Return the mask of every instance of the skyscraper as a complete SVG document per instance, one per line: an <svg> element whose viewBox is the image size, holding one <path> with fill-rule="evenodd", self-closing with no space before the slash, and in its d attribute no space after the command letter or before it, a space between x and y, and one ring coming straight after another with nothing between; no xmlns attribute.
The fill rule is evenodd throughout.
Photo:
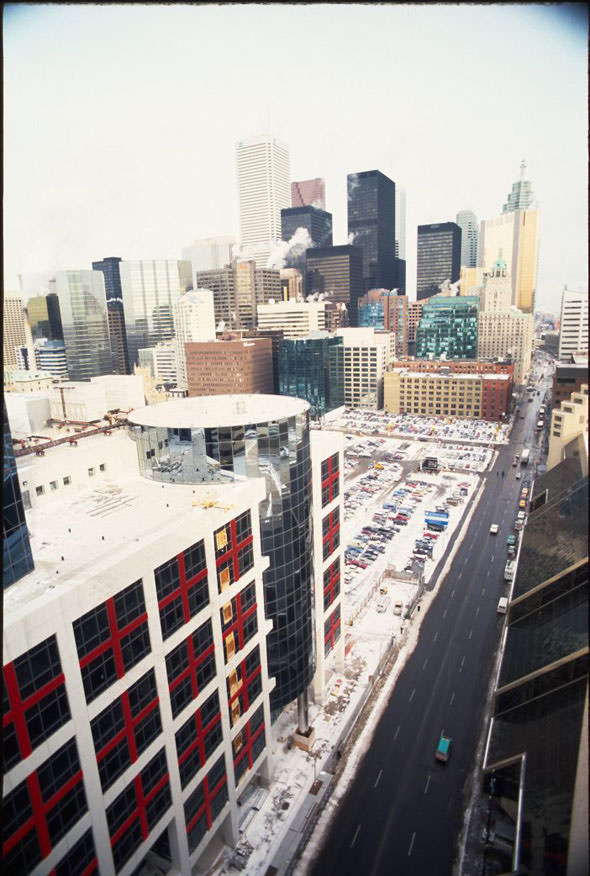
<svg viewBox="0 0 590 876"><path fill-rule="evenodd" d="M290 164L288 147L276 139L267 137L255 137L236 143L240 244L245 258L256 260L258 267L266 267L271 253L281 238L281 225L280 210L290 206Z"/></svg>
<svg viewBox="0 0 590 876"><path fill-rule="evenodd" d="M563 291L561 305L559 347L558 356L560 360L567 359L571 353L588 353L588 294L584 292L569 290L565 287Z"/></svg>
<svg viewBox="0 0 590 876"><path fill-rule="evenodd" d="M304 228L308 233L313 245L320 247L327 247L332 246L332 214L310 205L299 207L292 207L281 210L281 237L283 241L289 242L299 227Z"/></svg>
<svg viewBox="0 0 590 876"><path fill-rule="evenodd" d="M395 191L395 232L396 236L395 241L395 267L396 271L395 286L402 294L406 294L406 193L404 188L396 184Z"/></svg>
<svg viewBox="0 0 590 876"><path fill-rule="evenodd" d="M357 301L363 293L362 260L362 251L359 247L347 245L323 248L308 249L306 253L307 289L308 294L321 295L336 303L344 303L349 313L349 325L357 326Z"/></svg>
<svg viewBox="0 0 590 876"><path fill-rule="evenodd" d="M424 302L421 318L416 331L416 358L476 359L478 346L478 314L479 298L475 296L447 297L442 296L435 296Z"/></svg>
<svg viewBox="0 0 590 876"><path fill-rule="evenodd" d="M40 295L29 298L27 302L27 310L32 336L36 340L41 338L52 339L51 328L47 304L47 299L45 295Z"/></svg>
<svg viewBox="0 0 590 876"><path fill-rule="evenodd" d="M363 291L378 288L393 288L396 281L395 258L395 183L378 170L360 172L347 175L348 234L350 242L362 250Z"/></svg>
<svg viewBox="0 0 590 876"><path fill-rule="evenodd" d="M174 305L181 295L192 288L192 269L189 261L170 259L168 260L145 260L123 261L119 265L130 366L138 362L137 349L153 347L159 342L171 339L174 335L173 310Z"/></svg>
<svg viewBox="0 0 590 876"><path fill-rule="evenodd" d="M86 270L57 271L55 279L55 288L58 299L63 331L69 380L83 380L112 373L112 362L104 279L102 272Z"/></svg>
<svg viewBox="0 0 590 876"><path fill-rule="evenodd" d="M461 266L468 268L476 268L478 264L479 231L479 223L477 217L473 211L469 210L458 211L456 218L456 223L461 229Z"/></svg>
<svg viewBox="0 0 590 876"><path fill-rule="evenodd" d="M321 178L315 178L310 180L291 182L291 207L313 206L321 210L325 210L325 180Z"/></svg>
<svg viewBox="0 0 590 876"><path fill-rule="evenodd" d="M187 372L186 367L185 344L193 342L215 340L215 324L213 292L207 289L199 289L185 293L175 302L173 314L176 340L177 366L177 386L184 390L187 386Z"/></svg>
<svg viewBox="0 0 590 876"><path fill-rule="evenodd" d="M455 283L460 277L461 245L461 229L455 222L418 225L417 252L417 299L421 300L438 294L444 281Z"/></svg>
<svg viewBox="0 0 590 876"><path fill-rule="evenodd" d="M528 183L522 179L523 166L521 164L521 179L516 182L501 215L491 219L482 221L481 226L479 253L479 263L485 272L490 272L499 254L506 263L508 272L512 279L512 303L525 313L532 313L534 309L534 299L536 288L538 252L538 229L539 213L537 208L533 207L533 194Z"/></svg>
<svg viewBox="0 0 590 876"><path fill-rule="evenodd" d="M107 257L100 261L96 261L92 262L92 269L103 273L105 286L105 292L107 300L122 298L121 283L119 265L122 260L120 257Z"/></svg>
<svg viewBox="0 0 590 876"><path fill-rule="evenodd" d="M234 248L238 242L233 235L220 235L207 238L196 239L188 246L182 248L181 253L182 259L191 261L194 279L197 271L219 270L230 264L232 260Z"/></svg>
<svg viewBox="0 0 590 876"><path fill-rule="evenodd" d="M2 539L3 545L3 589L13 584L33 569L34 565L30 544L23 504L12 444L12 439L5 406L3 402L3 484L2 499L3 521Z"/></svg>
<svg viewBox="0 0 590 876"><path fill-rule="evenodd" d="M22 296L17 293L9 293L4 296L3 305L3 362L4 368L16 368L18 364L17 349L27 344L27 334L26 329L27 315Z"/></svg>

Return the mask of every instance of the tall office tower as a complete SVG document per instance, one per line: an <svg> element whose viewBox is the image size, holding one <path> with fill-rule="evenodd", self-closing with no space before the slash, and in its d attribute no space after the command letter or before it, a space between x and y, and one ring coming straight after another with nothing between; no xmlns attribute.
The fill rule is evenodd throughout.
<svg viewBox="0 0 590 876"><path fill-rule="evenodd" d="M291 182L291 206L296 207L313 206L320 210L325 210L325 180L321 178L316 178L310 180Z"/></svg>
<svg viewBox="0 0 590 876"><path fill-rule="evenodd" d="M357 301L363 293L363 280L362 269L363 257L361 247L346 245L333 247L309 249L306 251L307 293L328 298L332 302L344 304L348 310L350 326L357 326Z"/></svg>
<svg viewBox="0 0 590 876"><path fill-rule="evenodd" d="M324 330L328 329L326 314L328 301L277 301L267 304L259 305L257 311L257 322L259 330L281 330L286 338L304 337L313 331Z"/></svg>
<svg viewBox="0 0 590 876"><path fill-rule="evenodd" d="M254 137L236 144L240 239L240 245L246 258L255 260L259 267L266 267L270 256L281 236L280 210L290 206L290 163L288 146L273 138L263 137Z"/></svg>
<svg viewBox="0 0 590 876"><path fill-rule="evenodd" d="M567 360L571 354L580 353L588 353L588 294L585 292L569 290L565 287L562 294L560 321L559 348L558 355L560 360Z"/></svg>
<svg viewBox="0 0 590 876"><path fill-rule="evenodd" d="M195 239L189 246L181 248L181 255L183 260L191 261L193 279L198 271L209 271L221 269L231 264L233 259L233 252L237 242L236 238L231 235L221 235L212 237ZM195 288L199 285L195 282Z"/></svg>
<svg viewBox="0 0 590 876"><path fill-rule="evenodd" d="M485 272L489 272L499 253L506 263L508 272L512 279L512 303L525 313L533 313L537 278L539 210L533 206L533 194L530 190L530 184L523 181L521 172L521 180L515 184L501 215L492 219L482 221L481 226L479 254L479 263Z"/></svg>
<svg viewBox="0 0 590 876"><path fill-rule="evenodd" d="M523 158L520 167L520 176L519 180L513 183L511 191L507 198L507 202L503 206L503 213L532 208L535 202L535 196L530 181L525 181L524 174L526 168L526 164Z"/></svg>
<svg viewBox="0 0 590 876"><path fill-rule="evenodd" d="M512 289L511 284L511 280L508 274L506 264L500 256L494 264L491 273L483 275L482 285L479 290L480 306L480 311L493 312L508 310L511 306Z"/></svg>
<svg viewBox="0 0 590 876"><path fill-rule="evenodd" d="M302 272L294 268L284 268L280 270L281 298L282 301L302 301L304 297L305 283L304 285Z"/></svg>
<svg viewBox="0 0 590 876"><path fill-rule="evenodd" d="M67 379L68 374L64 342L59 340L40 339L35 344L35 358L37 366L41 371L50 374L54 377L62 379Z"/></svg>
<svg viewBox="0 0 590 876"><path fill-rule="evenodd" d="M421 318L424 301L410 301L408 305L407 328L408 344L415 344L416 336L416 329Z"/></svg>
<svg viewBox="0 0 590 876"><path fill-rule="evenodd" d="M475 295L479 294L484 282L484 272L481 267L469 268L462 266L460 271L459 292L460 296L469 295Z"/></svg>
<svg viewBox="0 0 590 876"><path fill-rule="evenodd" d="M121 299L107 297L107 313L113 365L113 373L124 375L130 373L130 369L123 303Z"/></svg>
<svg viewBox="0 0 590 876"><path fill-rule="evenodd" d="M49 340L53 339L47 304L47 297L44 295L39 295L28 299L26 308L27 310L32 336L34 340L45 338Z"/></svg>
<svg viewBox="0 0 590 876"><path fill-rule="evenodd" d="M313 245L321 248L333 246L332 231L332 214L311 205L307 206L286 208L281 210L281 237L283 241L289 242L299 228L306 229Z"/></svg>
<svg viewBox="0 0 590 876"><path fill-rule="evenodd" d="M259 394L272 394L274 390L272 348L272 339L265 337L244 339L235 338L187 343L186 348L186 364L188 396L231 395L236 393Z"/></svg>
<svg viewBox="0 0 590 876"><path fill-rule="evenodd" d="M394 289L396 278L395 247L396 234L395 199L395 183L378 170L360 172L347 175L347 208L349 241L362 250L363 291L378 288Z"/></svg>
<svg viewBox="0 0 590 876"><path fill-rule="evenodd" d="M417 242L417 299L422 300L439 294L442 285L447 281L454 283L460 279L461 255L461 229L455 222L418 225Z"/></svg>
<svg viewBox="0 0 590 876"><path fill-rule="evenodd" d="M154 380L156 386L172 387L177 385L177 347L175 339L163 341L150 348L139 348L138 353L138 363L141 368L147 368Z"/></svg>
<svg viewBox="0 0 590 876"><path fill-rule="evenodd" d="M361 296L358 301L358 327L369 327L382 330L385 328L385 312L387 305L385 298L389 290L381 289L374 289L368 291L365 295Z"/></svg>
<svg viewBox="0 0 590 876"><path fill-rule="evenodd" d="M122 300L122 291L119 264L123 260L119 257L108 257L98 261L92 261L92 269L103 273L105 285L105 292L107 300L116 299Z"/></svg>
<svg viewBox="0 0 590 876"><path fill-rule="evenodd" d="M205 271L197 271L196 276L197 288L207 288L213 292L214 308L214 316L217 330L231 330L238 327L235 290L235 266L232 264L220 269Z"/></svg>
<svg viewBox="0 0 590 876"><path fill-rule="evenodd" d="M112 373L112 361L107 312L107 306L103 274L99 271L81 270L69 270L56 272L55 286L63 328L68 374L70 380L82 380L101 375Z"/></svg>
<svg viewBox="0 0 590 876"><path fill-rule="evenodd" d="M207 289L198 289L184 294L174 305L174 317L177 363L177 385L179 389L187 389L187 373L186 368L185 345L190 342L215 340L215 324L213 292Z"/></svg>
<svg viewBox="0 0 590 876"><path fill-rule="evenodd" d="M58 297L55 291L50 291L46 297L51 337L54 340L63 340L64 336ZM55 287L55 281L51 281L49 285L53 290Z"/></svg>
<svg viewBox="0 0 590 876"><path fill-rule="evenodd" d="M3 873L7 876L58 874L202 873L223 842L235 847L239 841L240 805L259 777L271 778L271 718L269 696L274 685L266 665L266 639L271 625L264 615L263 572L269 561L262 556L258 510L265 497L263 481L175 485L173 469L164 484L138 475L136 447L119 429L107 440L102 435L80 441L74 453L47 450L39 476L55 483L28 513L35 559L40 548L39 567L4 591L3 616ZM185 448L181 430L167 435L172 449ZM160 452L157 448L143 463L146 468Z"/></svg>
<svg viewBox="0 0 590 876"><path fill-rule="evenodd" d="M574 874L588 873L588 493L587 442L582 442L580 458L567 458L545 473L537 472L517 555L516 573L510 591L504 627L501 666L497 669L481 790L475 804L487 813L485 867L493 859L495 872Z"/></svg>
<svg viewBox="0 0 590 876"><path fill-rule="evenodd" d="M478 341L478 316L479 298L475 296L452 297L436 296L424 302L421 318L416 331L416 358L477 359Z"/></svg>
<svg viewBox="0 0 590 876"><path fill-rule="evenodd" d="M173 401L130 413L129 422L136 436L139 466L143 474L160 483L225 483L264 478L267 497L260 502L261 553L270 559L264 575L265 616L274 623L267 639L268 673L277 683L270 696L274 713L298 698L299 732L308 733L307 690L314 673L312 610L312 524L309 404L299 399L266 395L222 395ZM223 591L242 573L242 564L234 551L244 544L246 536L241 526L218 543L217 575ZM325 533L326 543L337 547L340 542L340 522L335 514L330 520Z"/></svg>
<svg viewBox="0 0 590 876"><path fill-rule="evenodd" d="M510 359L514 365L514 379L515 385L519 386L525 383L530 370L534 336L533 314L524 314L515 308L510 308L502 311L480 312L478 319L478 359Z"/></svg>
<svg viewBox="0 0 590 876"><path fill-rule="evenodd" d="M192 288L192 271L190 261L167 260L143 260L121 261L119 265L130 366L138 362L137 353L138 349L151 347L161 341L169 340L174 336L173 309L175 303L181 295Z"/></svg>
<svg viewBox="0 0 590 876"><path fill-rule="evenodd" d="M27 334L26 329L27 315L22 296L17 293L8 293L4 296L3 305L3 364L5 369L16 368L18 363L17 349L27 344Z"/></svg>
<svg viewBox="0 0 590 876"><path fill-rule="evenodd" d="M396 235L395 244L395 287L402 294L406 294L406 193L404 188L396 184L395 191L395 231Z"/></svg>
<svg viewBox="0 0 590 876"><path fill-rule="evenodd" d="M572 356L570 363L556 363L551 394L551 408L554 410L561 407L562 402L569 399L572 392L579 392L584 384L588 382L588 356L582 357Z"/></svg>
<svg viewBox="0 0 590 876"><path fill-rule="evenodd" d="M12 438L5 406L3 402L3 481L2 502L3 520L2 535L3 557L3 590L23 577L34 568L28 532L12 443ZM5 730L3 735L4 741L4 754L9 746L9 740Z"/></svg>
<svg viewBox="0 0 590 876"><path fill-rule="evenodd" d="M386 368L392 360L394 351L394 338L390 332L376 331L370 328L357 328L342 328L335 333L343 339L343 346L335 348L335 354L340 360L339 369L344 373L344 403L346 407L379 410L383 405L383 376Z"/></svg>
<svg viewBox="0 0 590 876"><path fill-rule="evenodd" d="M478 266L479 228L479 223L477 217L473 211L469 210L458 211L456 218L456 223L461 229L461 250L460 263L461 267L474 268Z"/></svg>
<svg viewBox="0 0 590 876"><path fill-rule="evenodd" d="M324 331L313 331L305 337L284 339L280 342L279 361L279 394L304 399L310 404L310 414L313 419L320 420L328 412L344 405L344 377L342 356L338 356L334 349L343 345L343 339Z"/></svg>
<svg viewBox="0 0 590 876"><path fill-rule="evenodd" d="M405 295L398 290L369 290L366 295L360 298L358 307L359 317L359 327L370 327L392 332L395 337L395 358L401 358L407 355L408 334L407 330L408 316L408 301Z"/></svg>

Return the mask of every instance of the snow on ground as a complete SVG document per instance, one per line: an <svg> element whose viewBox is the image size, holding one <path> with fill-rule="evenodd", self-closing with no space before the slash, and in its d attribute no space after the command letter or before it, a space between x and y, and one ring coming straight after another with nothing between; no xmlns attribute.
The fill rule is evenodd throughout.
<svg viewBox="0 0 590 876"><path fill-rule="evenodd" d="M408 480L418 484L414 514L386 546L386 551L373 563L349 576L350 566L346 566L343 600L345 647L344 672L331 671L323 703L309 703L309 718L317 736L311 753L293 746L292 736L297 724L296 703L287 707L272 727L272 781L268 789L258 790L243 799L240 842L237 851L226 848L209 873L242 873L246 876L263 876L271 865L275 865L279 876L285 871L284 863L295 850L301 830L299 812L315 803L318 786L329 778L322 769L333 771L339 750L343 756L339 778L295 872L302 876L332 815L353 777L396 681L417 642L421 624L458 547L459 537L432 591L419 588L416 580L394 580L386 575L390 566L401 572L414 551L414 541L424 531L424 511L438 505L464 483L468 493L457 506L449 506L449 527L436 541L433 558L425 561L424 584L428 584L434 568L447 549L449 541L462 519L466 503L475 491L479 492L462 527L466 527L484 488L480 477L474 473L442 471L433 475L415 471L403 478L401 465L383 463L383 469L368 469L379 477L372 482L380 487L373 494L364 494L365 500L344 523L341 535L346 546L367 523L394 491L404 487ZM352 474L345 484L346 504L359 492L366 473ZM376 699L363 727L353 724L368 697ZM427 450L422 444L409 447L410 457L423 456ZM406 610L418 601L422 610L407 618ZM395 600L404 603L402 616L392 613ZM394 446L389 440L378 445L385 454ZM390 600L385 611L377 611L379 601ZM492 451L486 451L486 467L490 462ZM387 594L378 592L381 585L386 585ZM387 673L379 674L387 662Z"/></svg>

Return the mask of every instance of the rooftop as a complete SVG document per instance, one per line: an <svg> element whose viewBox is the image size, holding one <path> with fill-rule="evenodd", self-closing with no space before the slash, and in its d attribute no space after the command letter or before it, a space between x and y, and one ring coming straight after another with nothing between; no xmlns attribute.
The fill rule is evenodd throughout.
<svg viewBox="0 0 590 876"><path fill-rule="evenodd" d="M309 410L310 406L308 402L293 397L259 394L237 394L195 397L173 400L152 406L148 406L133 411L128 418L130 424L164 428L218 427L222 426L255 424L299 415Z"/></svg>

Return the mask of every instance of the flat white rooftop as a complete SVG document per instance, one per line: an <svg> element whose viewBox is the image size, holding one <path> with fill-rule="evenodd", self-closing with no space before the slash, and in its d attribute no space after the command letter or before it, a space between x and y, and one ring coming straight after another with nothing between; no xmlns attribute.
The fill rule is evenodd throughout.
<svg viewBox="0 0 590 876"><path fill-rule="evenodd" d="M182 428L231 426L253 424L295 416L309 410L310 406L308 402L293 397L263 394L238 394L234 395L218 395L178 399L134 410L127 418L130 424L164 428Z"/></svg>

